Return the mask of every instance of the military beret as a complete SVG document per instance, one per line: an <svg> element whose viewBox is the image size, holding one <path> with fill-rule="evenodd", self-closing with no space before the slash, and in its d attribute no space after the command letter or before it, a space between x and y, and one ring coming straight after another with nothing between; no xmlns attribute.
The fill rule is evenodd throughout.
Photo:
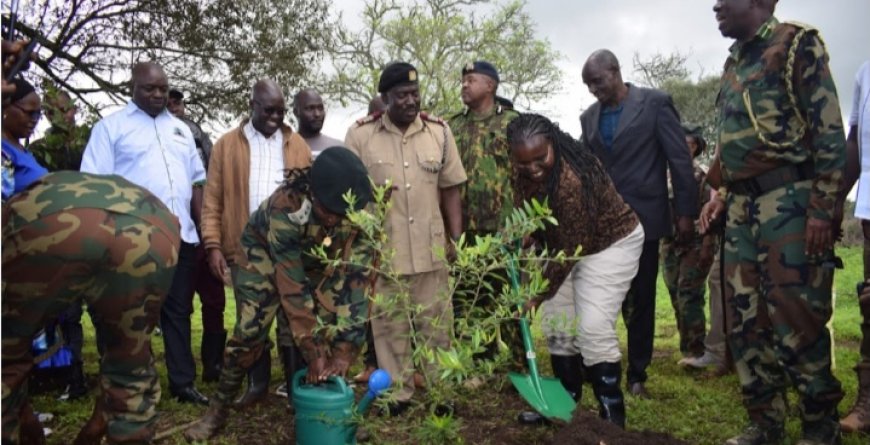
<svg viewBox="0 0 870 445"><path fill-rule="evenodd" d="M172 99L181 100L185 99L184 98L184 93L177 89L170 89L168 92L168 97Z"/></svg>
<svg viewBox="0 0 870 445"><path fill-rule="evenodd" d="M492 78L497 82L500 82L499 74L495 66L488 62L484 61L474 61L476 62L471 62L465 65L462 70L462 75L470 73L477 73L485 75Z"/></svg>
<svg viewBox="0 0 870 445"><path fill-rule="evenodd" d="M384 93L396 86L405 84L418 83L418 77L416 68L411 64L404 62L395 62L387 65L381 74L378 85L378 93Z"/></svg>
<svg viewBox="0 0 870 445"><path fill-rule="evenodd" d="M331 212L340 215L345 215L349 209L343 197L349 189L356 198L354 209L359 210L372 201L372 191L366 168L358 157L346 147L334 146L326 149L317 156L311 168L309 175L312 193L315 199Z"/></svg>

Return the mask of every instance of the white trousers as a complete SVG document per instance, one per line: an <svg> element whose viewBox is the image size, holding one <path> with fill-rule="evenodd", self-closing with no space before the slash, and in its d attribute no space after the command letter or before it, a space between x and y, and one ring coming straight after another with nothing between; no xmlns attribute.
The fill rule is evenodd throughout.
<svg viewBox="0 0 870 445"><path fill-rule="evenodd" d="M627 292L637 272L644 241L644 231L639 223L634 231L601 252L581 257L555 295L542 305L543 330L547 338L549 351L553 355L571 355L582 354L585 366L606 362L620 362L621 356L616 329L616 322Z"/></svg>

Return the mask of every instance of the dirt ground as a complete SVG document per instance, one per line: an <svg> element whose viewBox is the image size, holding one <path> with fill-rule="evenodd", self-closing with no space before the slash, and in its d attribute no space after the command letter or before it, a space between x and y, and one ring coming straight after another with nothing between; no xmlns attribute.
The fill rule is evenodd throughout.
<svg viewBox="0 0 870 445"><path fill-rule="evenodd" d="M556 433L552 441L552 445L688 445L688 443L663 433L643 431L639 432L623 430L616 426L599 418L597 414L583 410L577 410L571 422L566 426Z"/></svg>

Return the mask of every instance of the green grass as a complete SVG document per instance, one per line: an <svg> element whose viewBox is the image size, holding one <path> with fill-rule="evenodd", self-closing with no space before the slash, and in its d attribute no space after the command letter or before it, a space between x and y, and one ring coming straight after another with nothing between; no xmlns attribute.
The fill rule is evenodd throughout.
<svg viewBox="0 0 870 445"><path fill-rule="evenodd" d="M636 430L649 430L666 432L695 444L719 444L742 429L746 416L740 400L739 385L735 374L717 379L701 379L701 374L680 369L676 364L679 358L678 335L671 305L663 284L659 279L657 305L656 349L653 363L649 370L648 388L653 396L649 401L627 397L628 428ZM853 404L856 392L856 379L852 368L858 357L860 315L854 285L861 279L862 256L859 247L838 250L846 266L845 270L836 272L836 308L833 322L836 346L836 375L841 380L846 395L840 406L841 412L846 412ZM34 397L35 410L53 412L56 417L49 426L56 431L48 442L62 444L69 443L90 414L93 397L69 403L56 402L53 394ZM202 413L203 409L173 402L165 393L159 407L161 429L191 421ZM85 342L86 372L92 376L98 372L97 357L90 320L85 316L86 338ZM526 429L517 431L523 443L544 443L553 430L544 429L537 432ZM800 427L792 393L790 419L788 424L789 444L798 439ZM167 384L161 337L154 337L153 347L157 355L162 387L166 390ZM545 344L539 330L535 329L536 343L544 373L550 373ZM197 357L201 330L198 301L196 301L193 322L194 352ZM229 291L225 314L226 328L233 328L235 309L232 295ZM587 384L581 404L584 409L598 409ZM866 445L870 437L853 435L845 437L843 445ZM477 391L469 393L459 404L475 404L483 394ZM494 411L492 416L504 418L509 423L515 413ZM273 360L273 388L282 372ZM215 385L196 384L208 394L214 393ZM620 320L619 329L623 350L625 346L625 329ZM211 443L235 443L224 436ZM163 443L181 443L179 434ZM464 428L475 428L464 421ZM288 415L286 423L293 422Z"/></svg>

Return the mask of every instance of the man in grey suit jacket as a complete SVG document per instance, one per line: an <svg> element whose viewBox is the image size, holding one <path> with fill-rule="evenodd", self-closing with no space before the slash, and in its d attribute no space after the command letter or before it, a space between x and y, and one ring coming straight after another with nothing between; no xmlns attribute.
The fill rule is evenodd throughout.
<svg viewBox="0 0 870 445"><path fill-rule="evenodd" d="M678 227L678 240L690 240L698 210L698 188L694 180L692 163L678 114L669 95L657 90L644 88L623 82L617 57L608 50L599 50L590 55L583 68L582 77L589 90L598 100L581 115L582 136L580 141L601 160L620 194L639 216L645 232L645 242L638 271L623 305L623 314L628 332L628 354L627 385L630 393L642 397L648 396L644 383L647 378L646 370L652 358L654 332L656 281L658 270L659 238L672 233L673 221L668 202L667 169L670 169Z"/></svg>

